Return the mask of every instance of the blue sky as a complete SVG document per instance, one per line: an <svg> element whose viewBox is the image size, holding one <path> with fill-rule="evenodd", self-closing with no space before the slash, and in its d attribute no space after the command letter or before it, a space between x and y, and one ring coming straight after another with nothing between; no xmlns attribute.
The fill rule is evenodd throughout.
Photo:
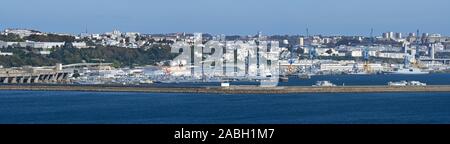
<svg viewBox="0 0 450 144"><path fill-rule="evenodd" d="M116 28L122 31L134 31L144 33L197 32L206 32L216 34L253 34L260 30L266 34L305 34L305 29L308 27L311 34L318 34L333 35L337 34L350 35L366 35L370 34L370 28L374 28L375 34L379 35L384 31L413 32L419 28L425 32L450 35L450 0L444 0L157 0L30 0L2 0L0 11L0 29L9 28L31 28L49 32L72 33L77 34L85 30L86 25L90 33L97 33L111 31Z"/></svg>

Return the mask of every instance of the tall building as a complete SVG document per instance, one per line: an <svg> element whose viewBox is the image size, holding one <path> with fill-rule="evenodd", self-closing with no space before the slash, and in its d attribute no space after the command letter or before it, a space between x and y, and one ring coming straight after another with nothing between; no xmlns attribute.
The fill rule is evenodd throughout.
<svg viewBox="0 0 450 144"><path fill-rule="evenodd" d="M392 39L394 38L394 32L389 32L388 35L389 33L389 38Z"/></svg>
<svg viewBox="0 0 450 144"><path fill-rule="evenodd" d="M404 42L402 45L402 50L404 54L407 54L408 48L409 50L408 43Z"/></svg>
<svg viewBox="0 0 450 144"><path fill-rule="evenodd" d="M386 39L394 39L395 37L395 33L393 32L385 32L387 33L383 33L383 38Z"/></svg>
<svg viewBox="0 0 450 144"><path fill-rule="evenodd" d="M395 33L395 38L398 39L402 39L402 33Z"/></svg>
<svg viewBox="0 0 450 144"><path fill-rule="evenodd" d="M301 37L299 39L299 45L300 47L304 47L304 39L305 38Z"/></svg>
<svg viewBox="0 0 450 144"><path fill-rule="evenodd" d="M112 33L114 35L119 35L120 37L121 33L119 30L115 29L114 29Z"/></svg>
<svg viewBox="0 0 450 144"><path fill-rule="evenodd" d="M435 59L435 49L436 45L435 44L431 44L429 47L429 55L431 59Z"/></svg>
<svg viewBox="0 0 450 144"><path fill-rule="evenodd" d="M389 39L389 34L387 33L383 33L383 39Z"/></svg>

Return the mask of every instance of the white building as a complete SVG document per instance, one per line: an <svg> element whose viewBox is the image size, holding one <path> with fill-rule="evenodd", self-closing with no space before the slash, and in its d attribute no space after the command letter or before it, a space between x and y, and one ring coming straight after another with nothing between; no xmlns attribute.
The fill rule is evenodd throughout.
<svg viewBox="0 0 450 144"><path fill-rule="evenodd" d="M330 43L331 41L331 39L329 38L323 38L323 43L326 44ZM360 36L360 38L361 38L361 37ZM360 41L361 41L361 40L360 39Z"/></svg>
<svg viewBox="0 0 450 144"><path fill-rule="evenodd" d="M390 53L380 52L379 54L378 52L378 57L382 58L386 58L399 59L403 59L405 55L404 53Z"/></svg>
<svg viewBox="0 0 450 144"><path fill-rule="evenodd" d="M395 33L395 39L402 39L402 33Z"/></svg>
<svg viewBox="0 0 450 144"><path fill-rule="evenodd" d="M435 44L431 44L431 46L429 48L429 52L428 52L431 59L435 59L435 49L436 45Z"/></svg>
<svg viewBox="0 0 450 144"><path fill-rule="evenodd" d="M6 48L7 47L7 43L3 41L0 41L0 48Z"/></svg>
<svg viewBox="0 0 450 144"><path fill-rule="evenodd" d="M109 40L111 39L107 40L103 43L106 45L110 46L114 46L119 44L119 42L115 40Z"/></svg>
<svg viewBox="0 0 450 144"><path fill-rule="evenodd" d="M304 46L304 39L305 38L301 37L299 39L299 46L302 47Z"/></svg>
<svg viewBox="0 0 450 144"><path fill-rule="evenodd" d="M65 43L66 42L28 42L29 46L33 48L42 48L47 49L59 47L63 47Z"/></svg>
<svg viewBox="0 0 450 144"><path fill-rule="evenodd" d="M394 37L394 32L388 32L389 38L389 39L393 39Z"/></svg>
<svg viewBox="0 0 450 144"><path fill-rule="evenodd" d="M394 33L395 34L394 32L385 32L387 33L383 33L383 38L386 39L394 39L395 37Z"/></svg>
<svg viewBox="0 0 450 144"><path fill-rule="evenodd" d="M0 48L5 48L9 46L14 47L27 47L38 48L42 48L46 49L60 47L64 46L65 42L35 42L31 41L21 42L4 42L0 41Z"/></svg>
<svg viewBox="0 0 450 144"><path fill-rule="evenodd" d="M360 63L357 64L353 63L345 63L347 64L339 63L335 63L329 64L329 63L327 64L321 64L320 66L320 70L323 71L341 72L352 72L356 69L360 70L364 69L364 64ZM368 64L370 71L375 72L381 71L385 69L384 68L381 64Z"/></svg>
<svg viewBox="0 0 450 144"><path fill-rule="evenodd" d="M41 35L45 34L38 31L33 30L21 29L6 29L5 28L4 33L9 34L13 34L17 35L22 38L27 36L34 35Z"/></svg>
<svg viewBox="0 0 450 144"><path fill-rule="evenodd" d="M93 39L101 39L101 38L100 34L92 34L91 37Z"/></svg>
<svg viewBox="0 0 450 144"><path fill-rule="evenodd" d="M72 42L72 46L78 48L88 48L88 47L85 42Z"/></svg>
<svg viewBox="0 0 450 144"><path fill-rule="evenodd" d="M345 71L349 72L353 70L354 67L353 64L344 65L336 63L332 63L334 64L321 64L320 66L320 70L323 71Z"/></svg>
<svg viewBox="0 0 450 144"><path fill-rule="evenodd" d="M339 52L336 50L332 48L316 48L316 53L320 56L340 56ZM330 52L332 53L329 53ZM345 54L344 55L345 57Z"/></svg>
<svg viewBox="0 0 450 144"><path fill-rule="evenodd" d="M383 39L389 39L389 34L387 33L383 33L383 37L382 35Z"/></svg>
<svg viewBox="0 0 450 144"><path fill-rule="evenodd" d="M45 55L49 55L51 52L52 51L42 50L44 51L39 51L38 54Z"/></svg>
<svg viewBox="0 0 450 144"><path fill-rule="evenodd" d="M1 52L0 50L0 56L12 56L14 54L11 52Z"/></svg>
<svg viewBox="0 0 450 144"><path fill-rule="evenodd" d="M351 57L362 57L362 51L360 50L353 50L355 51L351 51Z"/></svg>

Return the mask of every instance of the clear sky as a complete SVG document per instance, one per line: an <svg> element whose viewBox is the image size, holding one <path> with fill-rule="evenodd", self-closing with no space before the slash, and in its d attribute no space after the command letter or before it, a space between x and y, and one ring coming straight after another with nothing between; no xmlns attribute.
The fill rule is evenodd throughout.
<svg viewBox="0 0 450 144"><path fill-rule="evenodd" d="M415 32L418 28L422 31L432 33L439 33L450 36L450 0L2 0L0 10L0 29L9 28L30 28L48 32L71 33L78 34L88 28L89 33L100 33L111 31L116 28L121 31L131 31L145 33L196 32L219 34L253 34L260 30L266 34L305 34L307 26L311 34L319 34L332 35L336 34L351 35L368 35L373 27L376 35L386 31L405 32Z"/></svg>

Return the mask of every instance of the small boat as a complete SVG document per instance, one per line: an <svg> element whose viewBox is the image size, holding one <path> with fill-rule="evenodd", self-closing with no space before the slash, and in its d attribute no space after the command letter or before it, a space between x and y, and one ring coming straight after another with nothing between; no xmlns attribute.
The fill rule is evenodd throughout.
<svg viewBox="0 0 450 144"><path fill-rule="evenodd" d="M278 86L278 81L276 79L274 80L269 79L265 80L267 79L263 79L260 81L260 85L258 86L263 87L274 87Z"/></svg>
<svg viewBox="0 0 450 144"><path fill-rule="evenodd" d="M408 81L410 82L406 81L401 81L399 82L388 82L388 85L391 86L426 86L426 83L423 83L419 81Z"/></svg>
<svg viewBox="0 0 450 144"><path fill-rule="evenodd" d="M289 80L290 79L286 76L283 76L279 78L280 80L280 82L288 82Z"/></svg>
<svg viewBox="0 0 450 144"><path fill-rule="evenodd" d="M398 82L388 82L388 86L407 86L407 82L405 81L402 81Z"/></svg>
<svg viewBox="0 0 450 144"><path fill-rule="evenodd" d="M411 81L407 83L409 84L407 85L412 86L425 86L428 84L424 83L423 83L419 81Z"/></svg>
<svg viewBox="0 0 450 144"><path fill-rule="evenodd" d="M227 82L223 82L222 84L221 82L221 87L229 87L230 85L231 84Z"/></svg>
<svg viewBox="0 0 450 144"><path fill-rule="evenodd" d="M155 83L151 80L140 80L139 83L142 84L150 84Z"/></svg>
<svg viewBox="0 0 450 144"><path fill-rule="evenodd" d="M317 81L315 85L312 86L326 87L332 87L337 86L329 81Z"/></svg>

